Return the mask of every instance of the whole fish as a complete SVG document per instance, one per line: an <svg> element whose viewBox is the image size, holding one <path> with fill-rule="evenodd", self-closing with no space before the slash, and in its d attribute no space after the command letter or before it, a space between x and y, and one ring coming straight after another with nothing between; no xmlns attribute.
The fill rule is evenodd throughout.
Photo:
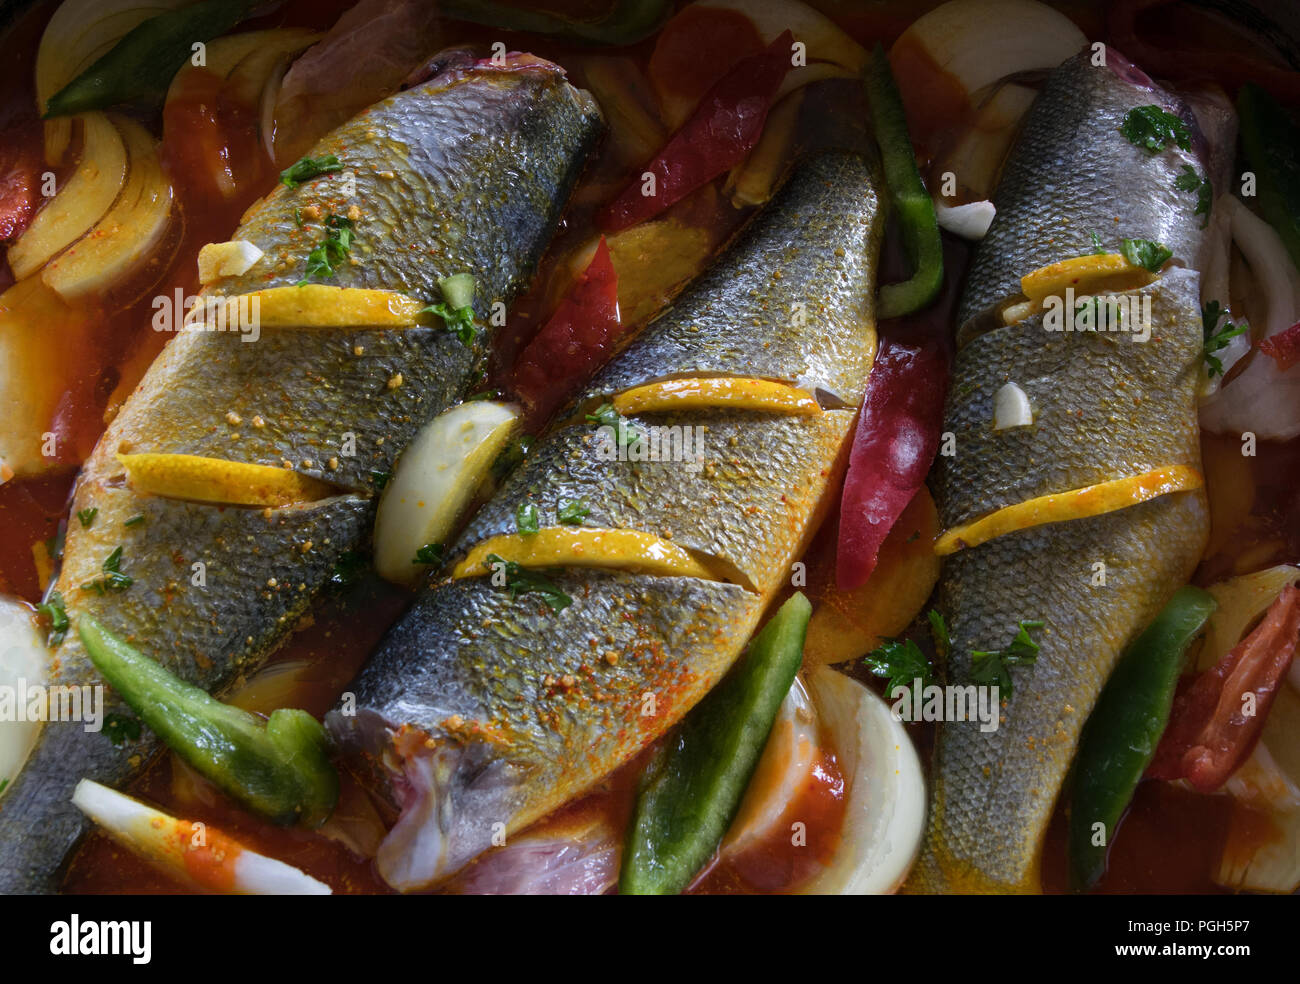
<svg viewBox="0 0 1300 984"><path fill-rule="evenodd" d="M453 563L497 537L517 536L520 514L534 508L540 530L572 530L561 511L567 503L584 503L586 529L646 533L708 566L709 574L647 574L633 556L607 570L571 561L548 572L550 599L477 572L433 584L391 632L326 724L373 786L401 815L377 854L378 870L402 891L430 887L488 848L581 793L666 731L716 683L739 655L770 600L785 582L826 505L874 355L874 271L882 226L875 167L859 155L834 152L806 162L724 257L607 367L489 502L450 551ZM641 456L614 454L585 415L604 401L644 384L677 377L763 377L821 395L811 414L798 415L714 405L630 414L629 425L647 441ZM693 435L689 453L646 458L656 434Z"/></svg>
<svg viewBox="0 0 1300 984"><path fill-rule="evenodd" d="M467 394L479 370L487 331L468 345L441 327L367 328L264 328L254 343L238 332L187 331L170 342L103 437L78 480L73 509L89 520L70 522L58 589L74 628L54 651L49 683L81 686L101 682L76 638L76 620L90 613L112 632L163 658L172 673L216 693L250 670L293 628L312 600L369 536L379 481L420 426ZM344 170L278 189L252 208L233 238L253 242L265 255L245 273L209 284L204 294L234 297L257 289L295 286L308 275L307 258L324 240L329 216L346 216L354 236L348 256L323 283L398 292L425 304L439 299L438 279L468 272L478 282L474 305L481 324L495 302L508 303L527 283L602 125L592 97L567 84L560 68L530 56L514 54L500 67L455 50L430 81L382 101L325 137L308 155L317 161L335 155ZM77 723L50 723L43 729L23 769L0 798L0 892L35 892L54 888L62 861L85 824L68 799L81 777L119 786L138 771L158 745L152 735L88 733ZM286 468L325 484L327 495L274 508L224 507L134 491L116 455L143 452L185 454ZM106 710L129 718L130 712L109 694Z"/></svg>
<svg viewBox="0 0 1300 984"><path fill-rule="evenodd" d="M939 457L933 480L943 525L950 530L1007 505L1175 465L1200 469L1196 392L1200 380L1203 342L1197 265L1204 246L1197 197L1175 183L1186 168L1205 174L1207 141L1181 100L1153 84L1111 49L1101 66L1086 52L1055 69L1031 108L996 195L997 217L976 255L961 307L954 378L944 420L956 453ZM953 553L944 564L938 603L951 633L946 682L960 687L973 683L972 652L1005 650L1023 621L1042 621L1036 662L1011 668L1014 688L995 731L982 731L980 721L944 721L936 739L928 836L906 889L929 892L1035 891L1043 837L1088 714L1122 650L1187 579L1197 564L1208 535L1207 505L1201 489L1172 492L1113 512L1023 529ZM1137 312L1150 300L1150 338L1135 322L1109 331L1051 331L1044 311L1007 326L999 309L1022 299L1020 278L1050 263L1100 252L1119 252L1120 237L1162 242L1174 255L1164 273L1147 285L1120 292ZM1187 123L1189 150L1172 140L1157 154L1136 147L1119 129L1130 109L1156 105ZM1009 381L1023 389L1034 412L1031 424L994 430L995 393Z"/></svg>

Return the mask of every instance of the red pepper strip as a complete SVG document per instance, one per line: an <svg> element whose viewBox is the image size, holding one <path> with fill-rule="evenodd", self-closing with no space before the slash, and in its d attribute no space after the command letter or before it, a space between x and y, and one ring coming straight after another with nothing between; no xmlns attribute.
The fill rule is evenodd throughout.
<svg viewBox="0 0 1300 984"><path fill-rule="evenodd" d="M512 372L511 386L544 419L584 381L607 360L622 330L618 302L618 278L606 242L602 236L591 262L560 303L550 318L522 352Z"/></svg>
<svg viewBox="0 0 1300 984"><path fill-rule="evenodd" d="M711 88L691 118L678 130L644 171L655 176L655 194L643 195L643 178L640 174L599 214L598 225L606 232L618 231L649 219L742 161L759 139L773 99L791 65L792 33L787 29L762 52L741 60Z"/></svg>
<svg viewBox="0 0 1300 984"><path fill-rule="evenodd" d="M1300 321L1289 328L1270 337L1261 340L1258 344L1259 350L1275 360L1280 370L1284 371L1290 368L1300 360Z"/></svg>
<svg viewBox="0 0 1300 984"><path fill-rule="evenodd" d="M1263 728L1270 705L1292 661L1300 635L1300 590L1289 584L1273 603L1261 624L1216 664L1179 688L1168 725L1146 776L1166 780L1185 779L1200 792L1212 792L1224 783L1252 751ZM1254 713L1248 717L1242 712L1245 695L1254 693Z"/></svg>
<svg viewBox="0 0 1300 984"><path fill-rule="evenodd" d="M26 227L35 213L41 164L39 142L42 131L37 120L20 129L16 127L0 147L0 243L15 239Z"/></svg>
<svg viewBox="0 0 1300 984"><path fill-rule="evenodd" d="M1228 92L1233 92L1246 82L1254 82L1285 103L1300 100L1300 72L1264 63L1257 56L1231 51L1164 47L1147 44L1136 35L1138 15L1150 9L1171 4L1175 0L1119 0L1109 7L1107 25L1110 44L1154 75L1175 79L1209 78L1219 82ZM1177 18L1182 11L1170 10L1166 16Z"/></svg>
<svg viewBox="0 0 1300 984"><path fill-rule="evenodd" d="M947 347L932 337L910 344L882 337L869 380L852 448L842 496L837 561L837 587L842 591L853 591L867 581L876 564L879 549L893 525L923 483L939 447L949 372Z"/></svg>

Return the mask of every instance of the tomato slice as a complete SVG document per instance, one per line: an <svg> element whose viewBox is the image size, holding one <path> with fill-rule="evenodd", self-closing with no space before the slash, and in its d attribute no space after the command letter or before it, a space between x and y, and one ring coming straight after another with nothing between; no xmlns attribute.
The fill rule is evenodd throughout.
<svg viewBox="0 0 1300 984"><path fill-rule="evenodd" d="M550 318L520 355L511 378L512 388L542 417L547 416L608 359L623 329L618 304L618 279L605 238L601 237L593 259L560 303Z"/></svg>
<svg viewBox="0 0 1300 984"><path fill-rule="evenodd" d="M26 228L36 210L41 169L41 130L39 121L30 121L25 125L14 128L0 147L0 242L6 242L15 238Z"/></svg>
<svg viewBox="0 0 1300 984"><path fill-rule="evenodd" d="M1300 361L1300 321L1289 328L1259 342L1258 347L1261 352L1275 360L1280 370L1284 371Z"/></svg>
<svg viewBox="0 0 1300 984"><path fill-rule="evenodd" d="M1291 664L1300 634L1300 590L1291 584L1279 594L1259 626L1211 668L1180 684L1168 725L1146 776L1166 780L1186 779L1195 789L1209 793L1223 784L1252 751L1262 731L1269 708Z"/></svg>

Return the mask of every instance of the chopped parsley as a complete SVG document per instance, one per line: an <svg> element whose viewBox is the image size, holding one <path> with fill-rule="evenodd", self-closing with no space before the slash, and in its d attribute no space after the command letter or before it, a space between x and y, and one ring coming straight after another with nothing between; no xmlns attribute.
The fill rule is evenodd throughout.
<svg viewBox="0 0 1300 984"><path fill-rule="evenodd" d="M1102 244L1100 236L1095 231L1090 233L1090 239L1093 247L1092 251L1093 255L1105 255L1107 251Z"/></svg>
<svg viewBox="0 0 1300 984"><path fill-rule="evenodd" d="M936 610L931 609L926 615L929 622L937 653L941 659L946 659L951 648L948 630L943 616Z"/></svg>
<svg viewBox="0 0 1300 984"><path fill-rule="evenodd" d="M590 509L583 500L570 500L561 503L558 512L558 519L561 524L568 525L581 525L590 513Z"/></svg>
<svg viewBox="0 0 1300 984"><path fill-rule="evenodd" d="M307 259L304 278L298 282L298 286L305 286L314 279L322 279L334 276L337 267L347 259L353 242L354 223L346 217L330 214L325 221L325 232L323 241L310 252Z"/></svg>
<svg viewBox="0 0 1300 984"><path fill-rule="evenodd" d="M138 514L124 521L123 525L127 527L133 527L143 523L145 518L142 514Z"/></svg>
<svg viewBox="0 0 1300 984"><path fill-rule="evenodd" d="M1175 186L1178 190L1190 192L1195 191L1197 195L1197 201L1193 215L1205 215L1200 228L1205 228L1208 222L1213 200L1213 190L1212 185L1207 176L1198 175L1194 168L1189 165L1183 165L1180 173L1175 179Z"/></svg>
<svg viewBox="0 0 1300 984"><path fill-rule="evenodd" d="M7 778L3 778L5 779L0 779L0 793L2 793L9 783L10 780Z"/></svg>
<svg viewBox="0 0 1300 984"><path fill-rule="evenodd" d="M83 528L89 528L93 523L98 512L98 508L89 508L77 511L77 516Z"/></svg>
<svg viewBox="0 0 1300 984"><path fill-rule="evenodd" d="M525 434L513 439L502 451L497 457L492 466L492 473L495 480L499 482L503 479L521 463L530 451L534 442L534 437Z"/></svg>
<svg viewBox="0 0 1300 984"><path fill-rule="evenodd" d="M1216 299L1206 303L1202 308L1203 334L1204 338L1203 353L1207 366L1207 373L1210 378L1223 374L1224 370L1221 360L1214 354L1227 346L1232 339L1246 332L1249 328L1248 324L1235 325L1226 319L1228 313ZM1221 329L1219 323L1224 322Z"/></svg>
<svg viewBox="0 0 1300 984"><path fill-rule="evenodd" d="M82 584L82 590L92 590L103 596L107 591L123 591L129 588L134 582L133 578L121 572L120 567L123 549L118 545L102 563L103 576Z"/></svg>
<svg viewBox="0 0 1300 984"><path fill-rule="evenodd" d="M863 663L874 675L887 679L885 693L890 696L898 686L906 689L911 687L914 680L920 678L922 688L931 682L933 675L931 664L913 640L888 639L863 658Z"/></svg>
<svg viewBox="0 0 1300 984"><path fill-rule="evenodd" d="M524 568L516 562L506 561L497 554L489 554L484 565L495 574L498 564L503 567L506 580L505 586L510 592L512 601L522 594L531 593L541 594L544 601L553 613L557 613L572 604L572 598L562 591L546 576L539 572Z"/></svg>
<svg viewBox="0 0 1300 984"><path fill-rule="evenodd" d="M1143 268L1153 273L1158 272L1165 263L1172 258L1172 251L1161 244L1142 239L1130 239L1126 238L1121 240L1121 253L1129 263Z"/></svg>
<svg viewBox="0 0 1300 984"><path fill-rule="evenodd" d="M329 154L318 158L304 157L280 173L280 181L290 188L294 188L321 175L343 171L343 165L335 155Z"/></svg>
<svg viewBox="0 0 1300 984"><path fill-rule="evenodd" d="M440 279L439 284L444 300L426 307L419 313L427 315L436 315L442 319L445 330L457 336L461 343L468 346L474 342L478 334L472 302L476 285L474 278L468 274L459 274Z"/></svg>
<svg viewBox="0 0 1300 984"><path fill-rule="evenodd" d="M129 715L114 713L110 713L104 717L103 731L114 745L120 745L127 741L135 741L140 738L141 728L139 720Z"/></svg>
<svg viewBox="0 0 1300 984"><path fill-rule="evenodd" d="M345 551L333 566L328 582L332 586L336 588L346 588L352 586L359 578L367 563L365 555L356 551Z"/></svg>
<svg viewBox="0 0 1300 984"><path fill-rule="evenodd" d="M641 435L616 409L613 404L608 402L602 404L592 413L585 415L588 422L595 423L600 426L611 428L615 433L618 444L622 447L629 447L638 443L641 439Z"/></svg>
<svg viewBox="0 0 1300 984"><path fill-rule="evenodd" d="M392 474L388 471L378 470L371 470L370 475L371 479L374 484L377 491L382 491L390 479Z"/></svg>
<svg viewBox="0 0 1300 984"><path fill-rule="evenodd" d="M1010 666L1034 664L1041 645L1030 636L1031 630L1041 629L1045 622L1025 620L1019 622L1017 632L1011 643L1005 649L990 651L971 651L972 665L971 672L972 680L977 684L998 686L1002 697L1010 697L1013 692L1013 681L1009 671Z"/></svg>
<svg viewBox="0 0 1300 984"><path fill-rule="evenodd" d="M874 675L887 679L885 693L890 696L897 687L910 688L915 680L919 679L923 688L933 682L933 669L930 661L913 640L888 639L862 659ZM936 610L930 610L927 615L936 650L940 658L946 658L949 647L949 637L943 617Z"/></svg>
<svg viewBox="0 0 1300 984"><path fill-rule="evenodd" d="M69 622L61 594L57 591L51 591L47 601L37 605L36 610L39 615L49 618L50 631L47 641L47 645L52 648L58 646L65 637L69 626Z"/></svg>
<svg viewBox="0 0 1300 984"><path fill-rule="evenodd" d="M440 566L444 557L444 546L439 543L430 543L418 548L412 563L418 565Z"/></svg>
<svg viewBox="0 0 1300 984"><path fill-rule="evenodd" d="M1133 144L1153 155L1163 150L1171 141L1184 150L1191 150L1190 132L1183 120L1156 105L1147 105L1128 110L1119 128L1121 133Z"/></svg>
<svg viewBox="0 0 1300 984"><path fill-rule="evenodd" d="M540 524L538 511L535 505L531 503L521 503L516 510L516 525L518 533L522 535L530 535L537 534L540 529Z"/></svg>
<svg viewBox="0 0 1300 984"><path fill-rule="evenodd" d="M53 561L61 558L63 553L66 534L66 525L61 522L54 535L45 541L47 552Z"/></svg>

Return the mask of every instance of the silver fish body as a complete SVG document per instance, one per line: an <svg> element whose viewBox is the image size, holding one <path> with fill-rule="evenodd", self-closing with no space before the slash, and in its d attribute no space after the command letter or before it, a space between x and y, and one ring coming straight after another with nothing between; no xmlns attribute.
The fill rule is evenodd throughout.
<svg viewBox="0 0 1300 984"><path fill-rule="evenodd" d="M494 536L513 535L519 506L535 505L542 529L558 527L561 500L580 499L591 508L584 527L650 533L722 571L711 579L569 565L548 574L573 603L553 613L536 594L512 594L485 574L435 583L390 633L355 684L355 709L342 705L327 716L327 727L401 817L378 853L379 871L403 891L428 887L456 871L502 836L522 828L583 792L665 732L717 682L736 659L814 529L841 461L855 413L837 406L860 401L874 349L873 274L882 225L874 167L856 154L828 154L806 163L724 257L603 371L450 549L454 561ZM761 376L788 383L803 381L827 394L830 407L808 417L715 408L636 414L628 422L646 436L656 428L701 428L705 439L697 456L651 460L611 458L582 411L616 393L649 381L698 375Z"/></svg>
<svg viewBox="0 0 1300 984"><path fill-rule="evenodd" d="M1204 174L1204 139L1177 98L1151 85L1118 58L1112 67L1092 66L1087 52L1057 68L1038 97L1005 167L994 225L977 252L961 306L957 354L944 425L955 441L955 454L939 456L932 479L943 525L950 529L1027 500L1175 466L1200 468L1196 394L1202 372L1200 280L1194 266L1203 249L1202 216L1196 214L1196 198L1173 184L1185 166ZM946 682L962 688L974 684L972 652L1007 648L1022 621L1042 621L1036 662L1010 668L1014 686L996 730L983 732L979 721L945 721L939 726L932 768L929 832L905 890L919 892L1008 892L1037 890L1042 843L1086 718L1120 654L1193 572L1209 532L1204 491L1191 487L1106 513L1022 529L958 551L945 559L937 599L951 636ZM1043 312L1004 325L1000 309L1023 300L1019 278L1049 264L1095 252L1090 233L1097 232L1105 252L1118 252L1119 237L1148 239L1168 245L1175 257L1154 283L1121 292L1134 312L1150 303L1149 325L1123 324L1111 331L1052 331ZM1171 145L1154 156L1134 146L1118 130L1128 110L1158 104L1188 121L1192 152ZM993 425L996 393L1012 382L1029 398L1033 422L997 430Z"/></svg>

